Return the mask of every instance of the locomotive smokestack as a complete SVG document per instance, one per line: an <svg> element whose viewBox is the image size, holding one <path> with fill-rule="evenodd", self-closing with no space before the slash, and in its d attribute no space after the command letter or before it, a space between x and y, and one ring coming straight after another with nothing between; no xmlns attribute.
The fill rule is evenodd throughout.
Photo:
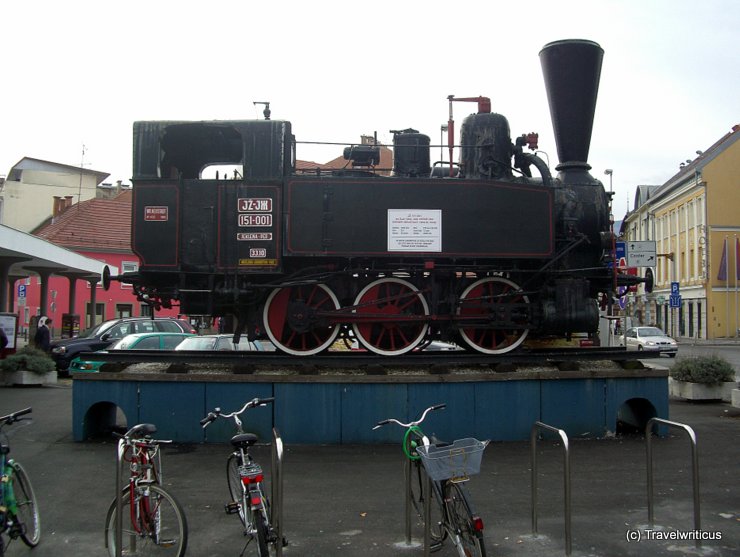
<svg viewBox="0 0 740 557"><path fill-rule="evenodd" d="M603 55L603 50L596 42L575 39L550 42L539 53L543 72L560 164L555 169L560 170L581 168L587 170L591 168L586 162L588 158Z"/></svg>

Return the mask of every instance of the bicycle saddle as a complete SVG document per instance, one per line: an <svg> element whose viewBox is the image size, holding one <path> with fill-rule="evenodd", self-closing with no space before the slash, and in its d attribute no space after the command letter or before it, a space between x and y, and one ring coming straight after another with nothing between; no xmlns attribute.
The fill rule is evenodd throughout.
<svg viewBox="0 0 740 557"><path fill-rule="evenodd" d="M236 435L231 438L231 444L235 447L239 447L241 446L248 447L256 443L258 439L257 435L252 433L244 433Z"/></svg>
<svg viewBox="0 0 740 557"><path fill-rule="evenodd" d="M130 437L136 437L140 435L149 436L156 433L157 429L154 424L146 423L135 425L130 431L129 434Z"/></svg>

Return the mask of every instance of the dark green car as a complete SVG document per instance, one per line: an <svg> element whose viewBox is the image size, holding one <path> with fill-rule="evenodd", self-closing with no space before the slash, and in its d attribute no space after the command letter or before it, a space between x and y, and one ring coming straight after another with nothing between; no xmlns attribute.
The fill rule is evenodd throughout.
<svg viewBox="0 0 740 557"><path fill-rule="evenodd" d="M116 342L106 349L99 352L103 353L107 353L113 350L172 350L177 346L186 338L198 335L183 333L175 333L153 332L151 333L139 333L127 335ZM72 360L69 367L69 372L98 372L104 362L95 360L93 356L87 356L83 359L77 357Z"/></svg>

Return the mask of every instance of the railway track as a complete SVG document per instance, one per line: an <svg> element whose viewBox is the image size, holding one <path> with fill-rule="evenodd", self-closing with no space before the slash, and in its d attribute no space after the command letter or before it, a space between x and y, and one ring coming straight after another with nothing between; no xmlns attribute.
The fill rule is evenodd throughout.
<svg viewBox="0 0 740 557"><path fill-rule="evenodd" d="M598 361L612 361L623 367L637 366L638 359L655 358L660 354L629 352L621 348L596 347L585 349L553 349L525 350L499 355L491 355L461 351L415 352L396 357L379 355L362 351L331 351L306 358L302 358L275 352L221 352L188 351L166 352L154 350L131 350L103 353L84 353L80 357L106 362L100 371L121 371L135 364L165 364L170 372L195 370L204 367L229 367L238 372L248 373L257 369L270 369L310 374L320 370L357 370L370 374L401 373L405 370L412 372L445 373L452 369L473 368L479 371L511 372L535 366L548 366L566 370L577 370L583 363Z"/></svg>

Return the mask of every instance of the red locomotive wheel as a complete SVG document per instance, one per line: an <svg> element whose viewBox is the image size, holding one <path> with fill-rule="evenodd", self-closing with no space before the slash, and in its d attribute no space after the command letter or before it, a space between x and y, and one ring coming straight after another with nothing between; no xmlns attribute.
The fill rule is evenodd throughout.
<svg viewBox="0 0 740 557"><path fill-rule="evenodd" d="M528 296L519 293L520 287L510 280L499 277L482 278L470 285L461 295L457 315L462 318L480 318L480 326L461 324L460 333L467 344L477 351L488 354L502 354L513 350L523 342L529 333L529 329L518 329L492 328L488 323L500 319L502 315L508 320L513 319L505 305L510 304L529 304Z"/></svg>
<svg viewBox="0 0 740 557"><path fill-rule="evenodd" d="M353 329L357 338L367 349L378 354L390 356L403 354L415 348L424 338L428 329L428 323L419 317L429 316L429 309L425 299L415 286L404 280L396 278L381 278L364 287L356 298L353 312L367 318L367 322L354 323Z"/></svg>
<svg viewBox="0 0 740 557"><path fill-rule="evenodd" d="M302 356L316 354L328 348L335 340L339 332L339 327L329 324L319 316L317 312L336 311L340 306L339 301L330 288L323 284L312 284L274 289L269 295L263 310L263 319L266 331L270 339L278 349L289 354Z"/></svg>

